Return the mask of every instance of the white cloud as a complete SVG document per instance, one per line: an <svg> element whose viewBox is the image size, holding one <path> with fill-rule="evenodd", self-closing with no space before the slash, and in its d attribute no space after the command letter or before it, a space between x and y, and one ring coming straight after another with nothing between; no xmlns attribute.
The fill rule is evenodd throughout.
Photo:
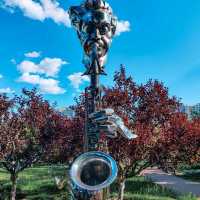
<svg viewBox="0 0 200 200"><path fill-rule="evenodd" d="M3 77L2 73L1 75L0 73L0 79L4 78Z"/></svg>
<svg viewBox="0 0 200 200"><path fill-rule="evenodd" d="M48 94L61 94L65 93L65 90L63 88L59 87L59 81L51 78L45 78L38 76L40 75L34 75L29 73L25 73L17 80L20 82L24 82L35 85L38 85L41 92Z"/></svg>
<svg viewBox="0 0 200 200"><path fill-rule="evenodd" d="M42 3L46 18L50 18L54 20L54 22L60 24L60 23L65 25L66 26L70 27L71 25L70 19L69 18L68 11L65 11L63 8L59 7L59 3L57 1L47 0L41 0L41 4Z"/></svg>
<svg viewBox="0 0 200 200"><path fill-rule="evenodd" d="M42 5L38 2L30 0L4 0L5 6L7 6L9 8L17 8L21 9L25 16L26 16L33 19L42 21L46 18L45 17L44 11Z"/></svg>
<svg viewBox="0 0 200 200"><path fill-rule="evenodd" d="M67 10L65 10L62 8L57 0L3 0L3 4L1 7L6 8L8 8L6 9L13 13L15 10L17 8L21 10L25 16L35 20L43 21L47 19L52 19L55 23L59 24L63 24L68 27L71 27L71 24ZM119 20L117 24L117 27L116 36L118 36L123 32L131 31L130 30L130 23L129 21Z"/></svg>
<svg viewBox="0 0 200 200"><path fill-rule="evenodd" d="M24 82L32 84L39 84L40 82L40 76L38 75L32 75L28 73L26 73L22 74L22 76L17 80L20 82Z"/></svg>
<svg viewBox="0 0 200 200"><path fill-rule="evenodd" d="M37 63L27 60L22 61L21 63L17 65L18 70L20 71L21 75L18 80L19 82L23 82L38 86L41 92L49 94L61 94L65 93L65 90L59 86L59 81L55 79L51 78L52 77L56 77L59 72L61 68L64 64L68 63L59 58L49 58L47 57L43 59L38 63Z"/></svg>
<svg viewBox="0 0 200 200"><path fill-rule="evenodd" d="M14 93L14 91L9 88L0 88L0 93Z"/></svg>
<svg viewBox="0 0 200 200"><path fill-rule="evenodd" d="M60 70L62 65L68 64L67 62L62 60L63 59L57 58L45 58L40 62L39 66L44 72L47 76L56 76Z"/></svg>
<svg viewBox="0 0 200 200"><path fill-rule="evenodd" d="M71 82L72 86L76 89L79 90L80 85L84 82L86 81L87 82L89 81L89 77L87 76L82 76L83 73L79 72L77 73L75 73L68 76L68 78Z"/></svg>
<svg viewBox="0 0 200 200"><path fill-rule="evenodd" d="M36 64L34 62L25 60L25 61L22 62L17 66L19 71L22 73L35 73L40 72L41 74L41 70L40 67Z"/></svg>
<svg viewBox="0 0 200 200"><path fill-rule="evenodd" d="M10 62L15 65L16 65L16 60L15 59L11 59Z"/></svg>
<svg viewBox="0 0 200 200"><path fill-rule="evenodd" d="M43 21L46 19L52 19L55 23L59 24L63 24L66 26L70 27L70 22L68 12L61 8L59 4L56 0L38 0L40 1L32 0L2 0L4 1L4 5L3 6L9 8L7 9L12 9L12 12L14 8L18 8L19 9L23 12L24 16L28 17L35 20Z"/></svg>
<svg viewBox="0 0 200 200"><path fill-rule="evenodd" d="M118 36L122 33L125 32L129 32L130 30L130 22L129 21L125 21L121 20L117 22L117 25L116 34L114 35Z"/></svg>
<svg viewBox="0 0 200 200"><path fill-rule="evenodd" d="M25 60L23 61L17 66L19 71L23 74L24 73L32 73L45 74L46 76L50 76L55 77L58 73L63 65L68 64L67 62L62 60L63 59L57 58L48 58L48 57L41 60L39 64L37 64L31 61Z"/></svg>
<svg viewBox="0 0 200 200"><path fill-rule="evenodd" d="M31 58L36 58L40 57L41 53L42 52L38 52L34 51L33 52L29 52L24 54L26 57Z"/></svg>

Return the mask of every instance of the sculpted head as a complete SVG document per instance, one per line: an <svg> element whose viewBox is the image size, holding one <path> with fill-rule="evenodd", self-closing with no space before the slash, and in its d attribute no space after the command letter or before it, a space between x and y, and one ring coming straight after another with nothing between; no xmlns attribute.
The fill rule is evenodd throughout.
<svg viewBox="0 0 200 200"><path fill-rule="evenodd" d="M106 55L116 30L116 17L113 16L111 7L105 1L101 0L87 0L80 6L74 6L70 8L69 13L72 24L76 29L79 38L83 47L85 55L85 61L84 59L85 65L90 64L92 55L96 54L96 56L99 60L101 67L104 64Z"/></svg>

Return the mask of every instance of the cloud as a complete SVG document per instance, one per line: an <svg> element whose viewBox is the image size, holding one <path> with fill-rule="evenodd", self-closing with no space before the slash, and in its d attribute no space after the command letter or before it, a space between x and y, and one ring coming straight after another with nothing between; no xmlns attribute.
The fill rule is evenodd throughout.
<svg viewBox="0 0 200 200"><path fill-rule="evenodd" d="M21 10L26 17L36 20L43 21L47 19L51 19L52 20L57 24L63 24L68 27L71 27L71 23L70 21L68 12L62 8L57 0L3 0L3 5L0 7L4 8L13 13L13 11L14 13L16 8ZM117 36L124 32L130 31L130 23L129 21L119 20L117 24L117 28L116 35Z"/></svg>
<svg viewBox="0 0 200 200"><path fill-rule="evenodd" d="M40 1L32 0L3 0L4 4L3 7L14 12L14 9L17 8L21 10L25 16L35 20L43 21L46 19L52 19L55 23L60 24L64 24L64 25L69 27L71 26L70 23L68 12L61 8L59 4L56 0L55 1L51 0L38 0Z"/></svg>
<svg viewBox="0 0 200 200"><path fill-rule="evenodd" d="M42 52L38 52L34 51L33 52L29 52L24 54L26 57L31 58L36 58L40 57L41 53Z"/></svg>
<svg viewBox="0 0 200 200"><path fill-rule="evenodd" d="M44 78L38 75L28 73L24 73L18 80L19 82L23 82L35 85L38 85L40 90L42 93L51 94L62 94L66 92L63 88L59 87L59 81L51 78Z"/></svg>
<svg viewBox="0 0 200 200"><path fill-rule="evenodd" d="M130 30L130 22L128 21L119 20L117 23L117 27L115 35L118 36L122 33L125 32L129 32Z"/></svg>
<svg viewBox="0 0 200 200"><path fill-rule="evenodd" d="M25 16L26 16L33 19L43 21L45 19L45 15L44 10L42 6L39 2L37 2L30 0L4 0L5 6L9 8L17 8L21 9Z"/></svg>
<svg viewBox="0 0 200 200"><path fill-rule="evenodd" d="M0 93L14 93L14 91L9 88L0 88Z"/></svg>
<svg viewBox="0 0 200 200"><path fill-rule="evenodd" d="M24 60L26 61L21 62L17 67L20 72L23 73L35 73L40 72L41 74L41 70L39 66L34 63L35 62Z"/></svg>
<svg viewBox="0 0 200 200"><path fill-rule="evenodd" d="M62 60L63 59L57 58L44 58L40 63L39 65L46 75L51 76L56 76L60 70L62 65L68 64L67 62Z"/></svg>
<svg viewBox="0 0 200 200"><path fill-rule="evenodd" d="M10 62L15 65L16 65L16 60L15 59L11 59Z"/></svg>
<svg viewBox="0 0 200 200"><path fill-rule="evenodd" d="M63 59L57 58L49 58L47 57L42 60L41 60L39 64L37 64L31 61L25 60L20 63L17 67L20 72L23 73L30 73L45 74L47 76L56 77L58 73L63 65L68 64L67 62L62 60Z"/></svg>
<svg viewBox="0 0 200 200"><path fill-rule="evenodd" d="M47 0L41 0L41 2L43 6L45 12L46 18L50 18L54 20L54 22L60 24L60 23L65 25L66 26L70 27L71 25L70 19L69 18L68 11L65 11L63 8L59 7L59 3L57 1Z"/></svg>
<svg viewBox="0 0 200 200"><path fill-rule="evenodd" d="M0 79L4 78L3 77L2 73L1 75L0 73Z"/></svg>
<svg viewBox="0 0 200 200"><path fill-rule="evenodd" d="M89 77L87 76L82 76L83 73L79 72L77 73L72 74L67 77L70 81L72 85L75 89L79 90L80 85L84 82L88 82L89 81Z"/></svg>
<svg viewBox="0 0 200 200"><path fill-rule="evenodd" d="M40 90L42 93L51 94L62 94L66 92L64 89L59 86L59 81L51 77L56 77L60 70L63 65L67 64L67 62L62 60L61 58L49 58L47 57L43 59L38 63L32 62L34 61L25 60L18 64L17 67L21 75L18 79L17 81L19 82L23 82L38 86ZM28 56L37 56L35 55L39 52L30 52Z"/></svg>

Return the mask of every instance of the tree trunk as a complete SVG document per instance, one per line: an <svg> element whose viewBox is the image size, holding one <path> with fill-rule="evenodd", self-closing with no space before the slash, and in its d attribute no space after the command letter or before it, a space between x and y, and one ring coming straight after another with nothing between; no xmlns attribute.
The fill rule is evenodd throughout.
<svg viewBox="0 0 200 200"><path fill-rule="evenodd" d="M124 198L125 184L125 180L126 179L122 180L119 184L118 198L118 200L123 200Z"/></svg>
<svg viewBox="0 0 200 200"><path fill-rule="evenodd" d="M12 183L11 194L11 200L16 200L16 196L17 182L17 174L11 174L11 175L10 179Z"/></svg>
<svg viewBox="0 0 200 200"><path fill-rule="evenodd" d="M103 200L103 192L101 191L102 192L97 192L96 195L95 193L91 199L92 200Z"/></svg>
<svg viewBox="0 0 200 200"><path fill-rule="evenodd" d="M103 199L101 200L107 200L109 196L110 192L110 187L106 187L108 188L103 189Z"/></svg>

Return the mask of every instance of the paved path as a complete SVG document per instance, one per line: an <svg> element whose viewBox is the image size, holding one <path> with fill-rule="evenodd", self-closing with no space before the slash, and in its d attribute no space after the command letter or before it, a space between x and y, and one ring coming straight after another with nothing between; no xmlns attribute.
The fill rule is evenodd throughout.
<svg viewBox="0 0 200 200"><path fill-rule="evenodd" d="M177 177L170 174L168 174L158 169L153 169L153 168L151 169L147 169L142 172L142 176L143 175L149 178L154 182L160 185L162 185L169 188L181 193L185 194L186 193L192 193L198 197L200 197L200 183L194 182Z"/></svg>

